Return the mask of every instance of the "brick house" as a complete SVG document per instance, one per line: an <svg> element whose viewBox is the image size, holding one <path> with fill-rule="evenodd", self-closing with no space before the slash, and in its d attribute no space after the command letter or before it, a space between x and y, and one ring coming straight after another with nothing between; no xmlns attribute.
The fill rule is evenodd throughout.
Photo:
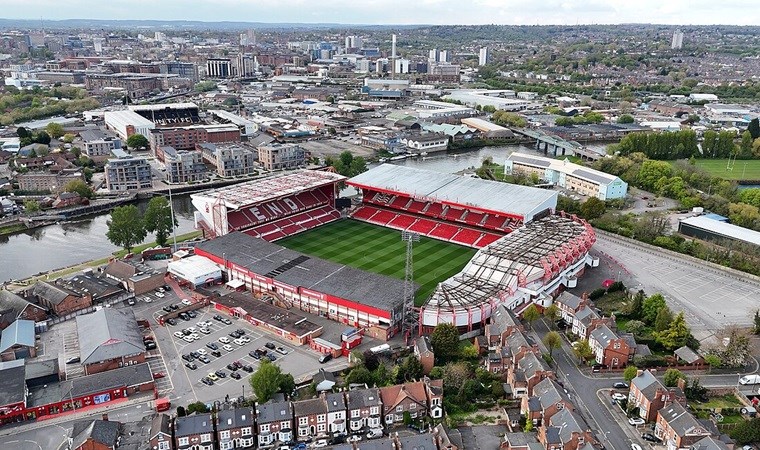
<svg viewBox="0 0 760 450"><path fill-rule="evenodd" d="M577 296L568 291L563 291L554 301L554 303L558 308L560 312L560 317L568 324L572 324L577 312L581 310L584 307L588 306L588 294L584 293L582 297Z"/></svg>
<svg viewBox="0 0 760 450"><path fill-rule="evenodd" d="M500 450L532 450L536 448L544 448L538 441L536 433L528 432L509 432L504 435L504 440L500 446Z"/></svg>
<svg viewBox="0 0 760 450"><path fill-rule="evenodd" d="M92 306L92 296L88 294L80 294L60 286L42 281L38 281L33 287L24 292L26 299L43 307L58 316L64 316L73 312Z"/></svg>
<svg viewBox="0 0 760 450"><path fill-rule="evenodd" d="M174 422L174 432L176 443L176 449L181 450L189 449L196 450L214 450L215 436L213 418L211 414L204 413L181 417L177 417Z"/></svg>
<svg viewBox="0 0 760 450"><path fill-rule="evenodd" d="M677 402L685 405L686 402L684 392L678 387L667 388L659 382L649 370L640 370L635 378L631 380L628 404L639 408L639 416L647 421L655 421L659 410L663 408L667 403Z"/></svg>
<svg viewBox="0 0 760 450"><path fill-rule="evenodd" d="M658 411L654 434L667 445L668 450L674 450L687 447L692 445L704 438L714 435L708 428L694 417L685 407L678 403L670 403Z"/></svg>
<svg viewBox="0 0 760 450"><path fill-rule="evenodd" d="M589 427L581 417L573 411L568 409L563 409L555 414L549 419L547 424L545 424L538 429L538 439L547 449L566 450L579 450L594 449L597 442L595 437L591 432Z"/></svg>
<svg viewBox="0 0 760 450"><path fill-rule="evenodd" d="M378 428L382 428L382 419L381 414L382 410L382 406L379 389L375 388L369 388L350 391L346 393L348 413L349 417L349 429L352 433L363 429Z"/></svg>
<svg viewBox="0 0 760 450"><path fill-rule="evenodd" d="M631 347L627 339L620 336L609 328L605 323L596 327L589 335L589 343L595 355L597 363L606 365L611 368L617 368L626 366L633 356L636 349L635 345Z"/></svg>
<svg viewBox="0 0 760 450"><path fill-rule="evenodd" d="M503 346L507 337L517 331L522 332L524 328L514 312L504 305L500 305L492 315L488 323L485 327L485 336L488 341L489 350L495 350L497 346Z"/></svg>
<svg viewBox="0 0 760 450"><path fill-rule="evenodd" d="M219 446L219 450L227 450L253 447L255 444L255 438L253 433L254 427L254 416L252 408L235 408L231 409L222 409L217 414L216 435Z"/></svg>
<svg viewBox="0 0 760 450"><path fill-rule="evenodd" d="M674 351L674 356L679 363L683 363L694 366L700 367L706 364L704 358L696 352L687 346L682 346Z"/></svg>
<svg viewBox="0 0 760 450"><path fill-rule="evenodd" d="M174 450L174 444L172 440L171 419L167 414L158 414L152 419L149 435L149 445L151 450Z"/></svg>
<svg viewBox="0 0 760 450"><path fill-rule="evenodd" d="M425 377L424 381L426 389L426 393L428 398L429 412L430 417L434 419L441 419L443 416L443 380L431 380Z"/></svg>
<svg viewBox="0 0 760 450"><path fill-rule="evenodd" d="M14 293L4 289L0 289L0 330L4 329L17 320L21 319L26 320L31 320L35 322L39 322L47 320L48 314L44 307L38 305L30 302L26 299Z"/></svg>
<svg viewBox="0 0 760 450"><path fill-rule="evenodd" d="M290 401L271 401L261 404L257 404L256 409L256 427L259 447L269 447L278 442L289 442L293 440L293 431L294 427L293 412L293 407Z"/></svg>
<svg viewBox="0 0 760 450"><path fill-rule="evenodd" d="M325 393L321 395L327 406L327 418L328 432L331 434L345 434L347 431L347 424L346 411L347 407L343 393Z"/></svg>
<svg viewBox="0 0 760 450"><path fill-rule="evenodd" d="M518 362L524 357L529 354L540 354L539 347L528 336L521 332L516 332L507 336L504 347L508 347L510 360L506 365L510 368L515 368Z"/></svg>
<svg viewBox="0 0 760 450"><path fill-rule="evenodd" d="M536 384L533 390L533 396L529 397L523 397L521 403L521 413L532 420L534 425L538 426L558 412L565 409L575 410L575 408L562 387L553 379L547 378Z"/></svg>
<svg viewBox="0 0 760 450"><path fill-rule="evenodd" d="M730 448L729 445L718 439L711 437L707 437L700 440L694 444L689 447L689 450L733 450L735 445L731 444Z"/></svg>
<svg viewBox="0 0 760 450"><path fill-rule="evenodd" d="M136 260L125 260L115 259L110 262L104 271L104 275L108 278L118 282L124 289L137 295L152 291L160 287L165 284L165 271L160 271L148 265Z"/></svg>
<svg viewBox="0 0 760 450"><path fill-rule="evenodd" d="M585 305L578 311L573 319L572 326L572 333L582 338L588 339L591 332L598 326L604 324L611 324L611 319L601 317L592 307Z"/></svg>
<svg viewBox="0 0 760 450"><path fill-rule="evenodd" d="M383 415L386 426L391 426L403 422L404 413L408 413L413 420L427 416L437 419L442 417L442 380L432 380L426 380L379 388L383 409Z"/></svg>
<svg viewBox="0 0 760 450"><path fill-rule="evenodd" d="M542 358L531 352L526 354L523 358L518 361L517 365L509 370L507 378L507 383L511 386L513 397L520 397L533 395L533 389L539 382L546 378L553 378L554 374L546 365Z"/></svg>
<svg viewBox="0 0 760 450"><path fill-rule="evenodd" d="M484 360L484 366L488 372L496 374L506 374L508 369L511 365L511 353L509 347L497 347L494 351L490 351Z"/></svg>
<svg viewBox="0 0 760 450"><path fill-rule="evenodd" d="M120 428L120 423L106 420L93 420L75 423L71 433L70 446L71 450L116 450Z"/></svg>
<svg viewBox="0 0 760 450"><path fill-rule="evenodd" d="M141 330L131 309L120 309L104 308L90 314L76 316L81 362L87 375L145 362L146 351Z"/></svg>
<svg viewBox="0 0 760 450"><path fill-rule="evenodd" d="M414 349L414 354L419 360L422 365L424 374L428 376L434 365L434 353L428 337L426 336L420 336L415 340Z"/></svg>
<svg viewBox="0 0 760 450"><path fill-rule="evenodd" d="M313 399L302 400L293 402L293 408L297 430L297 439L304 441L313 438L326 436L328 431L327 422L327 405L323 398L315 398Z"/></svg>

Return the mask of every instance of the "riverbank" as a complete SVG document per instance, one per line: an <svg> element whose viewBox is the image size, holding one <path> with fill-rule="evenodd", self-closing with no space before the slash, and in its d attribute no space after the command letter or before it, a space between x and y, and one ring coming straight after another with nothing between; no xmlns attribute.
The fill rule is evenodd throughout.
<svg viewBox="0 0 760 450"><path fill-rule="evenodd" d="M106 264L113 258L123 258L129 253L136 255L147 249L159 245L155 242L138 245L129 252L124 249L114 252L109 256L84 262L69 266L39 273L33 276L20 280L12 280L4 284L6 289L10 290L24 288L38 281L54 280L63 277L79 272L88 268L94 268ZM201 231L193 231L176 236L176 243L191 241L203 236Z"/></svg>

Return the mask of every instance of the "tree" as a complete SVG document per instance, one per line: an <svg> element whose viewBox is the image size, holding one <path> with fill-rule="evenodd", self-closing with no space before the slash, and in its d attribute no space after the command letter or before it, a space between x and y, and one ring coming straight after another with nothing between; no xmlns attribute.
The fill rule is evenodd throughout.
<svg viewBox="0 0 760 450"><path fill-rule="evenodd" d="M631 333L636 336L637 335L641 335L644 331L647 325L643 322L638 320L630 320L625 324L625 328L627 332Z"/></svg>
<svg viewBox="0 0 760 450"><path fill-rule="evenodd" d="M760 441L760 418L755 418L739 422L730 432L730 436L735 440L737 445L742 445Z"/></svg>
<svg viewBox="0 0 760 450"><path fill-rule="evenodd" d="M186 410L186 414L189 415L196 413L200 414L210 412L206 404L200 401L195 402L191 403L187 406Z"/></svg>
<svg viewBox="0 0 760 450"><path fill-rule="evenodd" d="M116 245L124 247L129 253L135 245L143 241L147 235L138 208L134 205L126 205L114 209L111 214L111 219L107 222L108 230L106 234L110 242Z"/></svg>
<svg viewBox="0 0 760 450"><path fill-rule="evenodd" d="M215 82L211 81L204 81L197 83L194 87L195 91L200 92L206 92L214 90L217 88L217 84Z"/></svg>
<svg viewBox="0 0 760 450"><path fill-rule="evenodd" d="M645 323L649 324L653 324L656 319L657 314L661 308L666 307L666 302L664 298L661 294L653 294L645 299L642 305L642 311L641 318Z"/></svg>
<svg viewBox="0 0 760 450"><path fill-rule="evenodd" d="M257 402L264 403L271 399L275 393L283 391L289 387L286 375L282 373L281 368L267 359L263 359L258 369L250 377L249 382L253 391L256 396ZM290 394L292 388L286 392Z"/></svg>
<svg viewBox="0 0 760 450"><path fill-rule="evenodd" d="M66 133L63 137L63 142L67 143L69 144L73 142L75 138L75 135L70 133Z"/></svg>
<svg viewBox="0 0 760 450"><path fill-rule="evenodd" d="M453 395L458 394L460 390L468 379L472 378L473 374L469 363L459 362L457 363L449 363L444 366L443 371L443 385L446 395Z"/></svg>
<svg viewBox="0 0 760 450"><path fill-rule="evenodd" d="M686 379L686 377L680 370L676 369L669 369L664 372L663 382L666 387L673 387L677 386L679 379Z"/></svg>
<svg viewBox="0 0 760 450"><path fill-rule="evenodd" d="M169 234L178 224L176 217L172 216L172 212L171 207L166 197L159 196L152 198L149 202L143 218L146 231L151 232L155 232L156 236L156 243L163 248L166 245Z"/></svg>
<svg viewBox="0 0 760 450"><path fill-rule="evenodd" d="M623 375L624 379L626 383L630 383L637 375L638 373L638 369L636 366L630 365L624 370Z"/></svg>
<svg viewBox="0 0 760 450"><path fill-rule="evenodd" d="M141 134L134 134L129 136L126 142L128 147L133 149L146 148L149 146L149 142L147 138Z"/></svg>
<svg viewBox="0 0 760 450"><path fill-rule="evenodd" d="M410 355L405 358L401 364L397 366L399 370L396 381L397 383L401 383L420 379L424 373L424 369L418 358L414 355Z"/></svg>
<svg viewBox="0 0 760 450"><path fill-rule="evenodd" d="M756 139L760 138L760 120L757 118L753 118L750 122L748 126L747 131L749 131L752 138L752 139Z"/></svg>
<svg viewBox="0 0 760 450"><path fill-rule="evenodd" d="M81 180L72 180L67 183L64 187L64 192L70 192L79 194L83 198L91 199L94 195L92 188L83 181Z"/></svg>
<svg viewBox="0 0 760 450"><path fill-rule="evenodd" d="M582 339L573 344L573 352L578 359L583 363L584 363L594 357L594 352L590 345L589 341L586 339Z"/></svg>
<svg viewBox="0 0 760 450"><path fill-rule="evenodd" d="M177 415L178 417L182 417L186 416L186 411L184 407L182 406L177 406L176 411L177 411Z"/></svg>
<svg viewBox="0 0 760 450"><path fill-rule="evenodd" d="M32 137L30 132L27 128L23 127L18 127L16 131L17 136L20 138L28 138Z"/></svg>
<svg viewBox="0 0 760 450"><path fill-rule="evenodd" d="M543 342L549 351L549 355L553 358L553 350L561 347L562 339L558 332L554 331L550 331L543 337Z"/></svg>
<svg viewBox="0 0 760 450"><path fill-rule="evenodd" d="M24 211L27 213L32 213L39 212L41 209L39 202L35 200L27 200L25 201L24 202Z"/></svg>
<svg viewBox="0 0 760 450"><path fill-rule="evenodd" d="M478 358L480 354L479 355L479 350L477 346L470 344L472 345L467 345L462 348L461 353L461 357L464 359L468 359L473 360Z"/></svg>
<svg viewBox="0 0 760 450"><path fill-rule="evenodd" d="M754 314L754 320L753 318L754 327L753 331L755 335L760 335L760 310L756 310Z"/></svg>
<svg viewBox="0 0 760 450"><path fill-rule="evenodd" d="M710 373L713 368L720 367L722 363L722 361L720 357L714 354L708 354L703 357L705 361L708 365L708 373Z"/></svg>
<svg viewBox="0 0 760 450"><path fill-rule="evenodd" d="M545 308L543 314L545 318L549 321L549 325L555 329L557 320L559 320L560 316L560 311L556 304L552 303L549 307Z"/></svg>
<svg viewBox="0 0 760 450"><path fill-rule="evenodd" d="M719 342L725 342L724 346L716 352L721 358L724 365L731 367L740 367L745 365L750 355L750 343L748 335L742 330L735 326L730 326L720 332L719 338Z"/></svg>
<svg viewBox="0 0 760 450"><path fill-rule="evenodd" d="M360 174L368 170L367 166L366 161L363 157L355 157L351 162L348 172L348 176L352 177Z"/></svg>
<svg viewBox="0 0 760 450"><path fill-rule="evenodd" d="M628 316L632 319L641 319L643 312L643 304L646 298L645 294L643 290L639 290L632 298L631 302L628 306L627 311Z"/></svg>
<svg viewBox="0 0 760 450"><path fill-rule="evenodd" d="M430 337L431 344L433 348L435 356L441 361L449 361L453 359L458 355L459 333L457 327L452 324L446 323L442 323L435 327Z"/></svg>
<svg viewBox="0 0 760 450"><path fill-rule="evenodd" d="M634 118L632 115L628 114L624 114L620 116L619 116L617 120L618 125L619 124L630 124L634 123Z"/></svg>
<svg viewBox="0 0 760 450"><path fill-rule="evenodd" d="M373 380L372 373L368 369L362 365L353 368L348 374L345 379L346 384L362 384L373 385Z"/></svg>
<svg viewBox="0 0 760 450"><path fill-rule="evenodd" d="M654 332L661 332L669 328L670 324L673 319L672 311L666 306L658 311L654 324Z"/></svg>
<svg viewBox="0 0 760 450"><path fill-rule="evenodd" d="M605 213L606 209L605 202L595 197L591 197L581 204L580 208L580 212L582 217L588 220L595 219L601 217Z"/></svg>
<svg viewBox="0 0 760 450"><path fill-rule="evenodd" d="M692 335L688 326L687 326L683 312L680 312L673 320L668 328L661 332L654 332L653 334L656 340L666 349L670 351L674 350L687 344Z"/></svg>
<svg viewBox="0 0 760 450"><path fill-rule="evenodd" d="M51 122L46 125L45 130L52 138L56 139L64 135L65 131L63 126L60 124L55 122Z"/></svg>
<svg viewBox="0 0 760 450"><path fill-rule="evenodd" d="M532 323L540 317L540 313L538 309L535 304L531 304L523 313L523 319L527 321L529 325L529 328L532 328Z"/></svg>
<svg viewBox="0 0 760 450"><path fill-rule="evenodd" d="M51 137L48 133L44 131L40 131L34 135L34 142L41 144L48 145L49 145L51 141Z"/></svg>

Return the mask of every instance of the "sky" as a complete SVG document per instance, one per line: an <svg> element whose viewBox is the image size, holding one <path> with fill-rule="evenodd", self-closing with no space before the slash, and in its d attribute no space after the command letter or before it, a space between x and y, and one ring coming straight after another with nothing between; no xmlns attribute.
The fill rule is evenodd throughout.
<svg viewBox="0 0 760 450"><path fill-rule="evenodd" d="M240 21L274 23L325 23L389 25L400 24L495 24L516 25L650 23L684 25L732 24L737 25L760 25L760 12L756 0L308 0L1 0L0 17L11 19L127 19L225 21Z"/></svg>

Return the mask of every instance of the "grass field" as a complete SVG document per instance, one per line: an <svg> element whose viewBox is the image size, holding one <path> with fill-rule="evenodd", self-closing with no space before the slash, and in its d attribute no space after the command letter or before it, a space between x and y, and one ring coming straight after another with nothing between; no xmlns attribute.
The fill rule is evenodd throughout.
<svg viewBox="0 0 760 450"><path fill-rule="evenodd" d="M713 176L722 178L728 180L735 180L760 181L760 160L730 160L734 170L727 170L728 159L697 159L695 162L696 166L701 168L709 173Z"/></svg>
<svg viewBox="0 0 760 450"><path fill-rule="evenodd" d="M405 272L405 245L401 240L400 231L390 229L353 220L342 220L276 242L293 250L364 270L403 279ZM420 242L414 244L414 281L421 286L416 295L416 302L419 306L430 294L438 283L456 273L472 258L477 250L429 238L421 237Z"/></svg>

